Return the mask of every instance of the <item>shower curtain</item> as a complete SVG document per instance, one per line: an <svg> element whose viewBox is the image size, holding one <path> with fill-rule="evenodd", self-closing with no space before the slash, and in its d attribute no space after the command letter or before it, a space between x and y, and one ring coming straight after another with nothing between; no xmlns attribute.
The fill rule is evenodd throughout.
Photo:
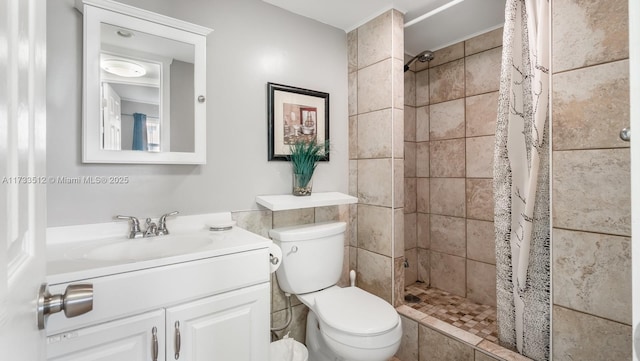
<svg viewBox="0 0 640 361"><path fill-rule="evenodd" d="M494 188L495 210L498 334L500 343L536 360L549 360L550 312L550 239L549 210L549 152L548 129L549 105L549 0L506 0L501 77L494 161Z"/></svg>

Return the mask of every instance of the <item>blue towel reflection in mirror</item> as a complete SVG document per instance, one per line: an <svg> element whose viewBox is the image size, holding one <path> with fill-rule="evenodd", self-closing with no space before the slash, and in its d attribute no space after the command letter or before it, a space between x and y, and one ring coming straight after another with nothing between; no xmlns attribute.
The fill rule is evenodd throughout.
<svg viewBox="0 0 640 361"><path fill-rule="evenodd" d="M139 150L144 151L148 150L147 139L147 118L146 114L140 113L134 113L133 115L134 119L133 138L132 150Z"/></svg>

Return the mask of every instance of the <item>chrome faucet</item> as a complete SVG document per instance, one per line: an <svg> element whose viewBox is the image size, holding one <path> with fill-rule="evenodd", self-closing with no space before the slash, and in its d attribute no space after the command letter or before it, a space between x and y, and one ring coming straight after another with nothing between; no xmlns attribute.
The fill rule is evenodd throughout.
<svg viewBox="0 0 640 361"><path fill-rule="evenodd" d="M169 216L173 216L179 214L179 212L178 211L174 211L169 213L168 213L161 216L158 222L157 236L158 235L167 235L169 234L169 230L167 229L166 222L166 218Z"/></svg>
<svg viewBox="0 0 640 361"><path fill-rule="evenodd" d="M162 215L159 219L158 224L154 223L151 218L147 218L146 221L147 228L144 232L141 230L139 220L135 217L131 216L127 216L117 215L116 218L119 219L126 219L130 221L130 225L131 227L128 236L129 239L133 239L160 236L170 234L166 224L166 217L176 215L180 212L176 211Z"/></svg>

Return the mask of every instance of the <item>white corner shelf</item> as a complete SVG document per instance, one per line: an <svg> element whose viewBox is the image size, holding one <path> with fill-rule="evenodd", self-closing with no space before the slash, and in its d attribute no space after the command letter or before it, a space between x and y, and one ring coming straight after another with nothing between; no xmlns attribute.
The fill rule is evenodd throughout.
<svg viewBox="0 0 640 361"><path fill-rule="evenodd" d="M315 192L308 196L278 195L266 195L256 196L256 202L261 205L273 211L278 211L296 209L319 207L349 204L353 204L357 203L358 199L352 196L338 192Z"/></svg>

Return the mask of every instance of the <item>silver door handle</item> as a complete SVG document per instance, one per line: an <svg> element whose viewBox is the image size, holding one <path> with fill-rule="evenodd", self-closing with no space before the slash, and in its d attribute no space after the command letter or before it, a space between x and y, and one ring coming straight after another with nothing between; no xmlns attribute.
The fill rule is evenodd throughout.
<svg viewBox="0 0 640 361"><path fill-rule="evenodd" d="M624 141L630 141L631 135L631 129L629 128L623 128L620 132L619 137Z"/></svg>
<svg viewBox="0 0 640 361"><path fill-rule="evenodd" d="M64 311L66 317L70 318L78 316L93 310L93 284L75 284L67 286L64 294L51 295L48 289L48 284L44 283L40 287L37 308L37 312L38 328L42 330L46 325L46 321L48 316L57 312Z"/></svg>

